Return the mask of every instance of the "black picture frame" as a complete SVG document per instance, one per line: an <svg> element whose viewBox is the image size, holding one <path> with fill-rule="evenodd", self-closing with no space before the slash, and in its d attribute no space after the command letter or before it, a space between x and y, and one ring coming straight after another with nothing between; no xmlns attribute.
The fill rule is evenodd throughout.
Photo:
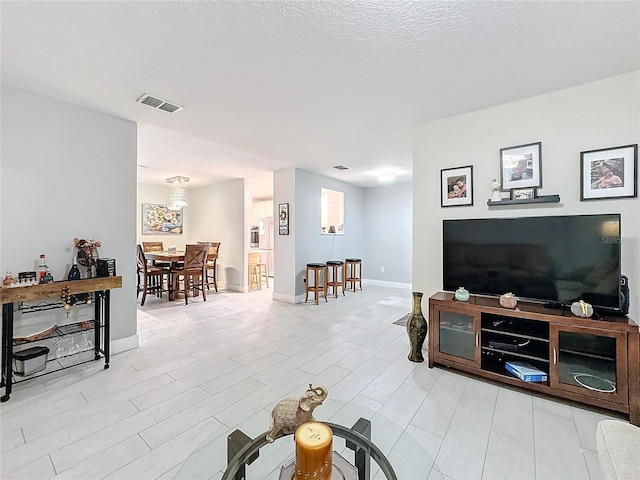
<svg viewBox="0 0 640 480"><path fill-rule="evenodd" d="M632 144L580 152L580 201L627 198L636 198L638 194L638 144Z"/></svg>
<svg viewBox="0 0 640 480"><path fill-rule="evenodd" d="M501 186L502 191L507 191L529 187L542 187L542 157L541 142L525 144L500 149L500 164Z"/></svg>
<svg viewBox="0 0 640 480"><path fill-rule="evenodd" d="M464 206L473 206L473 165L459 167L446 169L441 169L441 207Z"/></svg>
<svg viewBox="0 0 640 480"><path fill-rule="evenodd" d="M289 235L289 203L280 203L278 206L278 231L279 235Z"/></svg>

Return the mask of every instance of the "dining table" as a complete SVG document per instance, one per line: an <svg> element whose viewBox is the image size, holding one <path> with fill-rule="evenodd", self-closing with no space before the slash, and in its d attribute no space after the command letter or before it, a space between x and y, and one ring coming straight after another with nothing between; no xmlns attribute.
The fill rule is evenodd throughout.
<svg viewBox="0 0 640 480"><path fill-rule="evenodd" d="M172 271L180 263L185 261L185 250L177 250L175 251L163 251L145 252L145 257L149 260L160 262L170 263ZM169 300L172 301L175 299L172 287L173 282L172 275L170 273L169 284ZM207 253L207 262L218 258L218 253ZM198 292L196 289L194 295L198 296Z"/></svg>

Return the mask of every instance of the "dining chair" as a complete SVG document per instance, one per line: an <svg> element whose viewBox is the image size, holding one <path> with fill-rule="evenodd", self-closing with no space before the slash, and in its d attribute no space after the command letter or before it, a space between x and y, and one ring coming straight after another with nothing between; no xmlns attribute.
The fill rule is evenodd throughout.
<svg viewBox="0 0 640 480"><path fill-rule="evenodd" d="M164 247L163 242L159 241L148 241L146 242L142 242L143 249L145 253L148 252L160 252L164 251ZM155 266L169 268L171 263L165 262L159 262L154 260L150 263Z"/></svg>
<svg viewBox="0 0 640 480"><path fill-rule="evenodd" d="M155 294L161 298L163 292L168 292L170 270L167 268L150 265L145 255L142 245L138 244L137 247L137 298L142 291L141 306L144 306L147 293ZM165 289L165 278L167 287Z"/></svg>
<svg viewBox="0 0 640 480"><path fill-rule="evenodd" d="M207 260L205 267L205 281L207 290L209 290L209 279L211 279L213 283L215 291L218 292L217 281L217 258L213 258L212 260ZM220 243L208 242L196 242L199 244L209 244L209 254L218 254L219 252Z"/></svg>
<svg viewBox="0 0 640 480"><path fill-rule="evenodd" d="M144 252L151 252L164 251L164 249L163 242L155 242L148 241L146 242L142 242L142 246L144 250Z"/></svg>
<svg viewBox="0 0 640 480"><path fill-rule="evenodd" d="M267 264L261 261L261 256L259 252L253 252L248 254L248 279L249 291L254 286L259 290L261 289L263 280L265 278L267 288L269 287L268 274L268 268Z"/></svg>
<svg viewBox="0 0 640 480"><path fill-rule="evenodd" d="M180 266L171 267L172 285L174 300L177 293L181 291L180 286L180 278L182 277L183 292L185 299L185 304L188 304L188 293L191 288L193 291L193 296L197 296L197 292L202 292L203 300L206 301L206 297L205 276L206 276L205 267L209 244L190 244L186 245L184 263Z"/></svg>

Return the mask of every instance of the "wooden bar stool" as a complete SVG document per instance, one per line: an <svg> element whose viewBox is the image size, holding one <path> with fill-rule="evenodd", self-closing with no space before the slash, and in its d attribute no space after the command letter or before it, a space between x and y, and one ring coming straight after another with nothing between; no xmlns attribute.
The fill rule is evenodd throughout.
<svg viewBox="0 0 640 480"><path fill-rule="evenodd" d="M346 274L345 283L348 289L352 286L352 291L355 292L356 290L356 283L358 283L361 291L362 289L362 260L358 258L347 258L345 261L345 266Z"/></svg>
<svg viewBox="0 0 640 480"><path fill-rule="evenodd" d="M260 253L254 253L248 253L248 277L249 291L254 287L259 290L262 288L263 279L266 283L267 288L269 287L268 270L267 264L260 261Z"/></svg>
<svg viewBox="0 0 640 480"><path fill-rule="evenodd" d="M325 263L307 263L305 274L307 283L305 297L305 304L307 301L309 292L313 292L316 306L318 303L318 295L323 293L326 303L327 301L327 278L328 268ZM311 276L313 276L313 285L311 285Z"/></svg>
<svg viewBox="0 0 640 480"><path fill-rule="evenodd" d="M326 262L328 270L332 274L330 278L328 278L327 284L327 288L333 288L333 292L336 299L338 296L338 291L339 287L343 287L342 288L343 297L345 294L345 266L344 262L337 260L331 260ZM340 270L340 274L338 273Z"/></svg>

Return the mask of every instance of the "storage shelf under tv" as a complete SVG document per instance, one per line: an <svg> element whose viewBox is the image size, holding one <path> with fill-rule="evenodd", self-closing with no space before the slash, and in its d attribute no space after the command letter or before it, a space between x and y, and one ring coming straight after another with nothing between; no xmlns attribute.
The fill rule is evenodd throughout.
<svg viewBox="0 0 640 480"><path fill-rule="evenodd" d="M502 206L519 205L537 203L560 203L560 195L553 195L539 196L535 198L527 199L520 199L516 200L508 199L504 199L500 201L493 201L489 199L487 202L487 206L497 206L504 205Z"/></svg>
<svg viewBox="0 0 640 480"><path fill-rule="evenodd" d="M541 303L520 301L515 309L507 309L500 306L498 297L471 295L468 302L455 301L453 292L438 292L429 298L429 368L439 365L453 368L499 382L549 395L628 414L631 424L640 425L640 385L637 380L640 375L640 327L632 318L621 316L602 316L597 319L575 317L568 309L556 310L546 308ZM547 374L548 380L543 382L525 382L510 374L504 364L513 361L526 362ZM589 382L595 382L596 389L593 384L585 386ZM457 328L450 327L455 321Z"/></svg>

